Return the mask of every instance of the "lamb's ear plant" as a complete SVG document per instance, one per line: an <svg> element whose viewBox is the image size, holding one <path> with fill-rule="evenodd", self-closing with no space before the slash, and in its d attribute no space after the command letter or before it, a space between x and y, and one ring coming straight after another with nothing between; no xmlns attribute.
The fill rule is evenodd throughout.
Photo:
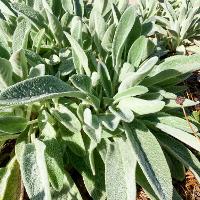
<svg viewBox="0 0 200 200"><path fill-rule="evenodd" d="M161 14L156 16L156 31L159 33L160 37L164 37L165 45L170 51L184 54L186 51L184 47L185 43L187 47L189 43L193 43L193 40L199 38L199 11L200 2L198 1L187 0L179 1L181 2L175 1L174 3L167 0L163 0L165 1L160 1L161 10L160 11Z"/></svg>
<svg viewBox="0 0 200 200"><path fill-rule="evenodd" d="M181 199L173 185L172 179L180 181L184 179L186 169L190 169L200 182L200 163L193 152L200 152L200 142L198 136L198 123L194 120L190 120L184 112L189 107L199 103L179 97L186 88L179 84L200 67L200 58L196 55L186 56L182 55L174 56L161 60L155 56L156 46L142 32L142 24L138 21L137 8L128 5L128 1L97 1L93 4L83 1L69 0L55 1L34 1L21 1L14 3L1 1L2 16L1 23L1 34L6 37L1 38L0 69L0 147L11 140L16 140L15 147L10 155L10 160L5 167L0 168L0 199L5 200L11 199L15 200L22 199L25 189L29 198L37 200L80 199L85 199L85 189L93 200L131 200L136 199L137 189L136 185L141 186L151 199L166 200ZM83 184L80 188L78 183L83 180Z"/></svg>

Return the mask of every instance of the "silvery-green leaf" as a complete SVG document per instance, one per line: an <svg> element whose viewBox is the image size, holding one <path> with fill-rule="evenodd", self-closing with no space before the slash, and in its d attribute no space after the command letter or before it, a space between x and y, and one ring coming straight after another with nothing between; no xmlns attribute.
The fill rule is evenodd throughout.
<svg viewBox="0 0 200 200"><path fill-rule="evenodd" d="M154 49L152 45L151 46L151 41L143 36L140 36L133 44L130 49L128 55L127 61L131 64L136 68L138 68L141 62L145 60L146 58L150 56Z"/></svg>
<svg viewBox="0 0 200 200"><path fill-rule="evenodd" d="M135 153L131 150L130 144L126 142L121 139L120 139L115 142L116 143L111 143L106 156L105 167L105 178L107 197L108 200L132 200L136 198L136 190L135 173L137 161L135 157Z"/></svg>
<svg viewBox="0 0 200 200"><path fill-rule="evenodd" d="M107 27L106 28L107 25L104 19L98 11L94 10L93 12L95 13L93 13L94 15L95 31L98 39L99 40L101 41L103 38L106 31Z"/></svg>
<svg viewBox="0 0 200 200"><path fill-rule="evenodd" d="M125 62L122 67L120 71L119 77L119 81L122 82L126 77L127 79L127 75L128 77L130 72L131 75L133 71L134 73L135 71L134 65L133 67L130 63Z"/></svg>
<svg viewBox="0 0 200 200"><path fill-rule="evenodd" d="M134 86L136 87L132 87L121 92L119 92L112 98L116 101L114 102L117 102L124 98L131 97L132 95L132 97L144 94L148 92L148 88L143 86Z"/></svg>
<svg viewBox="0 0 200 200"><path fill-rule="evenodd" d="M75 89L69 86L69 85L53 76L40 76L42 77L37 77L25 80L9 87L4 91L0 93L0 105L17 105L30 103L43 100L50 99L54 97L70 96L79 95Z"/></svg>
<svg viewBox="0 0 200 200"><path fill-rule="evenodd" d="M140 115L144 115L146 114L158 112L164 108L165 104L165 102L158 100L145 100L133 97L128 97L130 98L123 99L119 102L119 106L125 106L125 105L134 112Z"/></svg>
<svg viewBox="0 0 200 200"><path fill-rule="evenodd" d="M45 151L45 146L43 143L36 139L36 141L32 144L26 144L23 150L22 157L20 161L20 167L22 179L27 193L30 199L36 200L37 199L51 200L50 189L49 183L48 180L48 174L45 159L44 153Z"/></svg>
<svg viewBox="0 0 200 200"><path fill-rule="evenodd" d="M56 109L52 108L52 113L56 119L68 129L72 132L75 133L80 133L81 129L81 124L80 122L74 113L69 109L65 106L61 104L60 104L55 108Z"/></svg>
<svg viewBox="0 0 200 200"><path fill-rule="evenodd" d="M49 24L50 29L53 34L55 39L58 45L59 44L62 42L62 41L64 37L64 35L61 24L60 23L56 16L51 13L46 9L46 12Z"/></svg>
<svg viewBox="0 0 200 200"><path fill-rule="evenodd" d="M135 10L133 7L129 7L123 14L116 29L116 31L114 37L112 48L112 54L113 64L115 67L118 72L120 66L119 65L123 51L125 43L130 32L134 24L135 20Z"/></svg>
<svg viewBox="0 0 200 200"><path fill-rule="evenodd" d="M11 55L10 60L9 60L12 66L12 69L14 74L13 79L19 80L20 81L26 79L28 74L28 69L27 60L25 56L25 53L23 49L18 50L20 51L16 51Z"/></svg>
<svg viewBox="0 0 200 200"><path fill-rule="evenodd" d="M39 30L35 37L34 36L33 45L36 49L37 54L39 52L41 47L42 41L45 35L45 29L44 28L40 30Z"/></svg>
<svg viewBox="0 0 200 200"><path fill-rule="evenodd" d="M100 79L101 81L105 92L108 97L112 97L113 92L111 79L110 76L109 72L106 65L104 63L100 62L99 61L98 68L98 74L100 75Z"/></svg>
<svg viewBox="0 0 200 200"><path fill-rule="evenodd" d="M51 192L52 200L63 200L68 199L73 200L77 199L75 200L82 200L82 198L78 189L76 185L73 180L68 173L65 173L64 176L64 185L62 190L60 191L59 192L54 190Z"/></svg>
<svg viewBox="0 0 200 200"><path fill-rule="evenodd" d="M155 127L166 133L179 140L187 145L188 145L198 151L200 151L200 144L199 139L191 134L176 128L169 126L171 125L167 125L160 123L154 123Z"/></svg>
<svg viewBox="0 0 200 200"><path fill-rule="evenodd" d="M118 8L121 13L123 13L125 11L129 4L129 1L127 0L119 0L118 3Z"/></svg>
<svg viewBox="0 0 200 200"><path fill-rule="evenodd" d="M35 66L39 64L45 64L45 60L37 53L33 52L35 51L27 50L28 49L24 50L25 54L26 57L31 66Z"/></svg>
<svg viewBox="0 0 200 200"><path fill-rule="evenodd" d="M19 133L23 131L24 131L27 126L27 120L24 118L17 116L0 116L0 131L1 133L12 134Z"/></svg>
<svg viewBox="0 0 200 200"><path fill-rule="evenodd" d="M104 16L106 13L107 15L107 12L111 9L110 2L110 1L106 0L94 0L93 5L94 8L100 13ZM112 2L114 0L111 1Z"/></svg>
<svg viewBox="0 0 200 200"><path fill-rule="evenodd" d="M27 47L28 42L28 38L31 28L31 24L25 19L24 19L20 22L19 22L17 26L13 35L13 37L12 48L13 52L19 51L21 49L26 49Z"/></svg>
<svg viewBox="0 0 200 200"><path fill-rule="evenodd" d="M6 200L10 199L15 200L19 200L21 195L21 181L19 165L16 159L16 157L13 157L6 167L3 175L2 177L0 173L0 199L2 200Z"/></svg>
<svg viewBox="0 0 200 200"><path fill-rule="evenodd" d="M73 14L73 5L72 0L61 0L62 6L65 11L71 13L69 14Z"/></svg>
<svg viewBox="0 0 200 200"><path fill-rule="evenodd" d="M71 22L71 34L74 39L81 45L82 45L82 39L83 29L83 25L80 17L76 16L74 16Z"/></svg>
<svg viewBox="0 0 200 200"><path fill-rule="evenodd" d="M151 200L159 200L154 191L149 183L142 170L140 166L138 165L140 164L137 164L136 171L136 180L137 184L141 186L144 190L145 192Z"/></svg>
<svg viewBox="0 0 200 200"><path fill-rule="evenodd" d="M45 158L47 169L49 180L52 186L55 190L59 191L63 188L64 180L64 167L62 153L60 145L56 138L45 138L43 141L46 147L45 150Z"/></svg>
<svg viewBox="0 0 200 200"><path fill-rule="evenodd" d="M177 100L171 99L167 101L166 102L166 109L181 108L181 105L177 104L176 101ZM189 99L185 99L182 106L185 107L189 107L194 106L199 104L199 101L194 101Z"/></svg>
<svg viewBox="0 0 200 200"><path fill-rule="evenodd" d="M81 132L73 133L69 131L63 127L61 125L60 129L60 133L62 138L66 143L66 144L72 152L78 156L83 157L85 156L86 151L85 146Z"/></svg>
<svg viewBox="0 0 200 200"><path fill-rule="evenodd" d="M132 111L128 108L127 107L126 105L120 105L119 107L115 108L114 108L110 106L109 109L111 113L122 120L122 121L127 122L128 122L128 123L133 121L134 117L134 115Z"/></svg>
<svg viewBox="0 0 200 200"><path fill-rule="evenodd" d="M85 75L76 75L76 74L72 76L71 75L70 80L75 87L83 92L90 93L92 88L91 78Z"/></svg>
<svg viewBox="0 0 200 200"><path fill-rule="evenodd" d="M122 91L138 84L148 75L155 66L156 62L157 64L158 58L156 57L152 57L152 58L146 61L137 71L138 72L133 72L129 74L128 73L128 77L122 81L119 87L118 91Z"/></svg>
<svg viewBox="0 0 200 200"><path fill-rule="evenodd" d="M0 7L1 13L11 16L15 16L15 14L10 8L7 4L2 1L0 3Z"/></svg>
<svg viewBox="0 0 200 200"><path fill-rule="evenodd" d="M120 118L112 114L106 114L98 116L103 126L108 129L112 131L116 130L117 126L118 127L120 120Z"/></svg>
<svg viewBox="0 0 200 200"><path fill-rule="evenodd" d="M153 123L153 121L165 124L175 128L180 129L187 132L192 133L193 133L193 132L188 124L187 120L184 119L179 117L173 116L169 114L165 113L157 113L154 117L154 115L149 118L151 122L152 121ZM190 124L192 128L195 132L198 132L198 128L194 125L191 122Z"/></svg>
<svg viewBox="0 0 200 200"><path fill-rule="evenodd" d="M117 26L119 22L119 21L121 17L121 13L120 12L115 4L111 4L111 8L114 22Z"/></svg>
<svg viewBox="0 0 200 200"><path fill-rule="evenodd" d="M66 32L64 32L72 47L72 48L76 54L82 66L85 71L85 72L89 77L91 74L91 72L88 66L88 60L87 56L81 47L78 43L71 35Z"/></svg>
<svg viewBox="0 0 200 200"><path fill-rule="evenodd" d="M155 84L156 84L163 81L164 80L172 78L178 76L176 75L181 75L193 72L197 70L199 70L200 67L199 66L200 60L198 55L185 56L179 55L177 56L173 56L166 59L165 60L164 62L157 66L155 72L154 70L152 74L150 74L151 77L146 80L145 83L146 84L150 84L148 83ZM162 74L166 77L165 79L159 78ZM168 76L167 74L168 72Z"/></svg>
<svg viewBox="0 0 200 200"><path fill-rule="evenodd" d="M42 28L46 28L48 26L43 22L45 21L42 15L37 11L36 11L30 7L24 4L20 3L12 3L12 6L15 11L24 16L34 24L38 29Z"/></svg>
<svg viewBox="0 0 200 200"><path fill-rule="evenodd" d="M29 78L31 78L39 76L44 76L45 74L45 65L43 64L38 64L40 65L36 65L35 67L30 68L29 74Z"/></svg>
<svg viewBox="0 0 200 200"><path fill-rule="evenodd" d="M168 151L173 155L182 163L193 172L197 179L200 181L200 162L192 152L180 142L176 140L173 138L161 133L155 133L156 136L164 147Z"/></svg>
<svg viewBox="0 0 200 200"><path fill-rule="evenodd" d="M107 29L102 39L101 46L102 44L102 46L106 51L111 52L112 48L112 44L115 32L116 29L115 24L111 24Z"/></svg>
<svg viewBox="0 0 200 200"><path fill-rule="evenodd" d="M7 60L3 58L0 58L0 91L5 89L12 84L12 68L11 63Z"/></svg>
<svg viewBox="0 0 200 200"><path fill-rule="evenodd" d="M169 168L163 152L158 142L152 133L148 130L144 124L138 121L134 121L134 123L130 124L124 124L125 132L126 130L127 139L131 142L133 150L137 156L137 159L142 170L155 193L159 198L164 200L165 199L167 200L172 199L173 192L173 188L171 176Z"/></svg>

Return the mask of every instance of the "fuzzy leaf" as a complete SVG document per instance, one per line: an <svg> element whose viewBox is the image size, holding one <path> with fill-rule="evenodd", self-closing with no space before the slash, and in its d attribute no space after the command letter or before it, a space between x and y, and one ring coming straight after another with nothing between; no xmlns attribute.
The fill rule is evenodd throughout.
<svg viewBox="0 0 200 200"><path fill-rule="evenodd" d="M22 49L26 49L27 47L28 42L28 38L31 28L31 24L25 19L20 22L19 23L17 26L13 35L12 49L14 53L15 52L18 51Z"/></svg>
<svg viewBox="0 0 200 200"><path fill-rule="evenodd" d="M171 127L173 126L163 124L161 123L154 123L155 127L168 134L174 137L184 143L190 146L195 149L195 150L200 151L200 146L199 139L196 137L188 133L176 128Z"/></svg>
<svg viewBox="0 0 200 200"><path fill-rule="evenodd" d="M134 121L134 123L130 124L125 124L125 129L127 137L127 139L131 142L133 150L137 156L137 159L144 173L148 180L148 181L156 194L159 198L160 199L167 200L172 199L173 189L171 176L169 168L163 152L158 142L154 136L142 123L138 121Z"/></svg>
<svg viewBox="0 0 200 200"><path fill-rule="evenodd" d="M24 118L17 116L0 116L0 132L2 132L8 134L12 134L19 133L23 131L24 131L27 126L27 120Z"/></svg>
<svg viewBox="0 0 200 200"><path fill-rule="evenodd" d="M113 64L115 67L118 72L120 61L121 63L121 58L123 51L125 43L130 32L134 24L135 20L135 11L133 7L129 7L123 14L120 20L116 30L113 42L112 49L112 54Z"/></svg>
<svg viewBox="0 0 200 200"><path fill-rule="evenodd" d="M75 87L83 92L90 93L92 88L91 78L85 75L74 75L70 77L70 80Z"/></svg>
<svg viewBox="0 0 200 200"><path fill-rule="evenodd" d="M45 21L42 15L37 11L36 11L30 7L24 4L20 3L12 3L12 6L14 10L25 17L33 23L38 29L47 27L45 23L43 22Z"/></svg>
<svg viewBox="0 0 200 200"><path fill-rule="evenodd" d="M90 76L91 74L91 72L88 66L88 60L87 56L81 47L78 43L71 35L66 32L64 32L72 47L72 48L76 54L82 66L85 71L86 75Z"/></svg>
<svg viewBox="0 0 200 200"><path fill-rule="evenodd" d="M2 200L6 200L10 199L15 200L19 200L21 195L21 181L19 165L15 157L11 159L11 160L6 167L3 176L0 175L0 199Z"/></svg>
<svg viewBox="0 0 200 200"><path fill-rule="evenodd" d="M119 87L118 91L120 92L124 90L134 86L140 83L151 71L155 66L156 62L157 64L158 58L156 57L152 57L152 58L146 61L137 71L138 72L133 72L129 74L127 78L123 80Z"/></svg>
<svg viewBox="0 0 200 200"><path fill-rule="evenodd" d="M100 79L101 81L105 92L108 97L112 97L112 92L113 94L112 88L112 84L109 72L105 64L101 62L98 65L98 72L100 76Z"/></svg>
<svg viewBox="0 0 200 200"><path fill-rule="evenodd" d="M121 92L119 92L112 98L116 101L114 102L117 102L124 98L131 97L132 95L132 97L144 94L148 92L148 88L143 86L135 86Z"/></svg>
<svg viewBox="0 0 200 200"><path fill-rule="evenodd" d="M61 191L62 187L63 189L64 179L64 166L62 156L62 154L59 142L54 138L45 138L43 141L46 147L45 150L45 157L47 168L48 174L50 181L51 184L56 191Z"/></svg>
<svg viewBox="0 0 200 200"><path fill-rule="evenodd" d="M11 86L4 91L0 93L0 105L15 105L31 103L38 101L49 99L56 97L69 96L73 96L76 94L78 95L77 91L64 82L60 80L53 76L43 76L39 77L28 79Z"/></svg>
<svg viewBox="0 0 200 200"><path fill-rule="evenodd" d="M110 106L109 109L111 113L120 119L125 122L129 122L128 123L133 121L134 117L134 115L132 111L128 108L126 107L128 106L122 105L121 105L116 108L114 108Z"/></svg>
<svg viewBox="0 0 200 200"><path fill-rule="evenodd" d="M12 84L12 68L11 63L7 60L3 58L0 58L0 91L5 89Z"/></svg>
<svg viewBox="0 0 200 200"><path fill-rule="evenodd" d="M167 151L171 153L173 155L182 163L193 172L199 182L200 180L200 162L192 152L180 142L176 140L173 138L161 133L155 133L156 136Z"/></svg>
<svg viewBox="0 0 200 200"><path fill-rule="evenodd" d="M56 119L68 129L72 132L75 133L79 133L81 130L81 124L75 114L71 111L65 106L61 104L60 104L54 109L52 109L52 113Z"/></svg>
<svg viewBox="0 0 200 200"><path fill-rule="evenodd" d="M45 149L45 145L41 142L37 140L34 144L26 144L23 151L22 155L22 159L20 161L20 168L23 182L26 189L26 191L30 199L34 199L34 200L38 199L51 200L50 189L48 179L48 175L45 160L44 153Z"/></svg>
<svg viewBox="0 0 200 200"><path fill-rule="evenodd" d="M131 98L122 99L119 103L119 106L125 106L125 105L134 112L140 115L146 115L144 114L154 113L159 111L163 109L165 105L165 102L158 100L145 100L133 97L129 97Z"/></svg>
<svg viewBox="0 0 200 200"><path fill-rule="evenodd" d="M135 157L135 155L131 150L130 144L129 144L121 139L116 142L111 144L110 145L106 156L105 167L105 179L106 185L107 199L110 200L132 200L136 198L136 190L135 173L137 161Z"/></svg>

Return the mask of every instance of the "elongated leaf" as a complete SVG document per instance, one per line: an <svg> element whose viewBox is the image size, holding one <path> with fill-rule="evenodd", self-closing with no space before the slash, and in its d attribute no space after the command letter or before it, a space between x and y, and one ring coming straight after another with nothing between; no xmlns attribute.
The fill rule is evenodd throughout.
<svg viewBox="0 0 200 200"><path fill-rule="evenodd" d="M85 146L81 132L73 133L69 131L62 126L60 126L59 131L63 140L67 143L66 144L71 151L78 156L83 157L85 156L86 151Z"/></svg>
<svg viewBox="0 0 200 200"><path fill-rule="evenodd" d="M27 48L28 38L31 28L31 26L30 22L29 22L25 19L21 21L17 26L14 33L13 38L12 48L13 52L19 51L21 49L25 49Z"/></svg>
<svg viewBox="0 0 200 200"><path fill-rule="evenodd" d="M126 79L122 81L122 83L120 85L118 90L119 92L134 86L138 84L148 75L149 75L149 74L154 67L158 60L158 58L156 57L152 57L152 58L148 60L139 68L137 72L134 72L130 73Z"/></svg>
<svg viewBox="0 0 200 200"><path fill-rule="evenodd" d="M137 159L143 172L147 178L147 179L155 193L159 198L164 200L165 199L167 200L172 199L173 189L171 176L169 168L163 152L158 142L151 132L140 122L138 121L134 121L134 123L130 124L126 124L124 125L127 137L127 139L131 142L132 146L133 149L137 156Z"/></svg>
<svg viewBox="0 0 200 200"><path fill-rule="evenodd" d="M100 76L100 79L101 81L105 92L108 97L112 97L112 92L113 94L112 88L112 84L109 72L105 64L101 62L98 65L98 72Z"/></svg>
<svg viewBox="0 0 200 200"><path fill-rule="evenodd" d="M116 130L117 126L118 127L120 120L120 118L112 114L107 114L103 115L100 115L99 118L102 123L104 127L112 131Z"/></svg>
<svg viewBox="0 0 200 200"><path fill-rule="evenodd" d="M125 106L125 105L130 109L136 113L140 115L146 115L144 114L154 113L159 111L163 109L165 105L165 102L158 100L145 100L133 97L129 97L131 98L122 99L119 103L119 106Z"/></svg>
<svg viewBox="0 0 200 200"><path fill-rule="evenodd" d="M164 147L168 151L178 159L182 163L192 171L195 175L198 180L199 182L200 180L200 163L194 154L180 142L176 140L171 137L168 136L161 133L155 133L156 136Z"/></svg>
<svg viewBox="0 0 200 200"><path fill-rule="evenodd" d="M20 3L12 3L12 6L15 11L24 16L34 24L38 29L42 28L46 28L47 27L44 22L45 21L42 15L41 14L30 7L24 4Z"/></svg>
<svg viewBox="0 0 200 200"><path fill-rule="evenodd" d="M15 200L19 200L21 195L21 181L19 165L16 159L16 157L14 157L9 163L6 168L3 176L0 176L0 199L2 200L6 200L10 199Z"/></svg>
<svg viewBox="0 0 200 200"><path fill-rule="evenodd" d="M12 68L11 63L7 60L3 58L0 58L0 91L6 88L12 84Z"/></svg>
<svg viewBox="0 0 200 200"><path fill-rule="evenodd" d="M46 147L45 152L45 157L48 174L50 181L51 184L55 190L59 191L63 188L64 180L64 166L62 156L62 154L59 142L54 138L47 138L44 140L43 141Z"/></svg>
<svg viewBox="0 0 200 200"><path fill-rule="evenodd" d="M90 93L92 88L92 85L90 77L89 77L85 75L74 75L70 77L70 81L72 82L74 86L83 92Z"/></svg>
<svg viewBox="0 0 200 200"><path fill-rule="evenodd" d="M110 200L132 200L136 198L136 190L135 173L137 161L135 157L135 155L131 149L130 144L129 144L121 139L116 142L117 143L111 144L110 143L110 148L109 148L106 156L105 169L105 179L106 185L107 199Z"/></svg>
<svg viewBox="0 0 200 200"><path fill-rule="evenodd" d="M76 94L78 95L77 91L62 81L53 76L42 76L23 81L11 86L4 91L0 93L0 105L8 105L25 104L43 100L50 99L54 97L69 96L73 96Z"/></svg>
<svg viewBox="0 0 200 200"><path fill-rule="evenodd" d="M82 200L82 198L78 189L76 185L73 180L68 173L65 173L64 176L64 186L62 190L58 192L58 191L53 190L51 194L52 196L52 200L62 200L66 199L75 200Z"/></svg>
<svg viewBox="0 0 200 200"><path fill-rule="evenodd" d="M171 126L160 123L154 123L155 127L168 134L174 137L184 143L190 146L198 151L200 151L200 143L198 138L188 133L176 128L171 127Z"/></svg>
<svg viewBox="0 0 200 200"><path fill-rule="evenodd" d="M143 53L147 47L148 39L143 36L140 37L134 42L129 51L127 61L135 67L138 68L140 63L141 63L143 57Z"/></svg>
<svg viewBox="0 0 200 200"><path fill-rule="evenodd" d="M121 61L121 58L126 40L134 24L135 20L135 11L133 7L129 7L124 13L121 18L117 27L114 38L112 48L112 53L113 65L115 66L116 70L118 70L120 61Z"/></svg>
<svg viewBox="0 0 200 200"><path fill-rule="evenodd" d="M10 63L11 63L14 74L13 75L13 79L17 81L17 82L23 80L25 80L27 78L28 74L28 68L27 61L24 50L22 49L20 49L20 50L13 53L10 58Z"/></svg>
<svg viewBox="0 0 200 200"><path fill-rule="evenodd" d="M111 113L120 119L125 122L132 122L134 118L134 115L132 111L128 108L127 107L126 105L121 105L116 108L114 108L110 106L109 109Z"/></svg>
<svg viewBox="0 0 200 200"><path fill-rule="evenodd" d="M162 63L158 66L157 71L158 69L157 73L161 71L172 69L177 71L181 73L181 74L185 74L188 73L193 72L199 69L199 67L200 59L198 55L194 55L190 56L176 56L168 58Z"/></svg>
<svg viewBox="0 0 200 200"><path fill-rule="evenodd" d="M68 129L74 133L79 133L81 130L81 125L78 119L73 113L72 111L71 111L66 107L61 104L60 104L56 107L58 108L52 109L52 113L57 120L61 123Z"/></svg>
<svg viewBox="0 0 200 200"><path fill-rule="evenodd" d="M0 116L0 132L2 132L8 134L13 134L22 132L26 128L27 124L27 120L24 118L17 116Z"/></svg>
<svg viewBox="0 0 200 200"><path fill-rule="evenodd" d="M112 50L112 43L114 38L115 30L116 29L115 24L113 24L109 26L104 35L102 39L102 40L101 44L104 49L109 52L113 51Z"/></svg>
<svg viewBox="0 0 200 200"><path fill-rule="evenodd" d="M155 116L151 116L149 121L153 121L162 123L178 129L180 129L187 132L192 133L193 133L193 132L190 127L187 121L186 120L179 117L173 116L169 114L165 113L158 113L154 119ZM192 128L195 132L198 132L198 128L195 125L191 124Z"/></svg>
<svg viewBox="0 0 200 200"><path fill-rule="evenodd" d="M34 199L38 199L51 200L50 189L48 181L48 175L44 156L45 146L44 144L37 140L35 144L29 144L25 145L25 146L20 163L20 168L23 182L26 189L27 195L28 193L29 198Z"/></svg>
<svg viewBox="0 0 200 200"><path fill-rule="evenodd" d="M64 37L64 35L61 24L60 23L56 16L51 13L46 9L46 12L49 24L50 29L53 34L55 39L58 45L59 44L62 42L62 41Z"/></svg>
<svg viewBox="0 0 200 200"><path fill-rule="evenodd" d="M85 72L89 77L91 74L91 72L88 66L88 60L87 56L81 47L78 43L71 35L66 32L64 32L64 33L69 41L72 47L72 48L76 54L82 66L85 71Z"/></svg>
<svg viewBox="0 0 200 200"><path fill-rule="evenodd" d="M119 92L112 98L116 101L114 102L117 102L124 98L131 97L132 95L132 97L144 94L148 92L148 88L147 88L143 86L134 86L136 87L132 87L128 89L123 91L124 92Z"/></svg>

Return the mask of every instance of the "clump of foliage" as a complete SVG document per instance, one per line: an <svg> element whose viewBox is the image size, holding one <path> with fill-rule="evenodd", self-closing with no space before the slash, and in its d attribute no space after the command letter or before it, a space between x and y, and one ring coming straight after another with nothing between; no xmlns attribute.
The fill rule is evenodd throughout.
<svg viewBox="0 0 200 200"><path fill-rule="evenodd" d="M157 57L157 44L151 39L147 37L148 21L143 20L154 12L142 16L137 7L130 6L126 0L101 1L97 0L91 3L80 0L53 0L17 1L13 2L1 0L0 5L1 9L0 32L0 90L0 141L2 145L8 140L16 139L15 149L10 155L10 160L6 166L0 169L0 199L5 200L11 199L16 200L23 198L24 187L29 198L37 200L64 199L84 199L82 190L75 184L70 172L74 170L81 175L86 189L91 197L96 200L102 199L115 200L131 200L136 199L136 184L140 185L151 199L157 199L168 200L181 198L174 188L172 183L173 179L180 181L184 179L186 168L191 170L200 181L200 163L193 152L200 152L200 144L198 136L198 123L193 119L193 123L189 122L182 110L199 103L188 99L178 98L186 88L179 84L200 67L200 57L196 55L187 56L181 55L172 56L163 60Z"/></svg>

